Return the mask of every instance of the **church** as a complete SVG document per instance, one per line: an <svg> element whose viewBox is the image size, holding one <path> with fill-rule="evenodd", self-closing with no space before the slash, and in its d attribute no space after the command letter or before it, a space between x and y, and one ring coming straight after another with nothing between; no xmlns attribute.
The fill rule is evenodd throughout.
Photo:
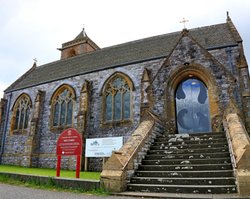
<svg viewBox="0 0 250 199"><path fill-rule="evenodd" d="M248 65L244 54L243 41L228 13L225 22L218 24L179 31L142 39L104 48L100 48L87 34L84 29L72 40L62 44L60 60L39 66L35 62L30 69L6 89L0 103L0 164L29 167L56 168L56 143L61 131L71 127L77 129L83 140L82 170L101 171L101 183L104 188L114 192L130 191L188 193L232 193L249 194L250 178L250 86ZM91 138L106 138L108 137L123 137L123 146L118 150L113 152L110 158L85 158L85 140ZM62 160L62 167L66 169L75 169L76 157L66 156ZM203 181L193 182L203 176ZM203 182L204 186L195 188Z"/></svg>

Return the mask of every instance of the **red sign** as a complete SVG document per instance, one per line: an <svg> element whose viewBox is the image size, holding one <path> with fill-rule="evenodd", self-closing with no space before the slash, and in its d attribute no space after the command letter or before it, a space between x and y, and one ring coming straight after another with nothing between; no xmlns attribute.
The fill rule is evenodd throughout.
<svg viewBox="0 0 250 199"><path fill-rule="evenodd" d="M56 176L59 177L60 175L61 156L67 156L76 155L77 157L76 174L76 178L79 178L80 176L80 166L82 151L82 140L81 136L76 129L70 128L65 130L64 130L59 137L57 143L56 153L58 158L57 163L57 171Z"/></svg>
<svg viewBox="0 0 250 199"><path fill-rule="evenodd" d="M82 139L80 134L75 129L71 128L69 128L62 132L58 139L57 144L57 155L67 156L74 155L81 155L82 153Z"/></svg>

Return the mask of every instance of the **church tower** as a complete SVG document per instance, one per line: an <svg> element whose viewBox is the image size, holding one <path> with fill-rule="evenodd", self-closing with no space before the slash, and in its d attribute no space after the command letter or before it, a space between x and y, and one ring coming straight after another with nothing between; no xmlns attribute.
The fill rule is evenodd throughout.
<svg viewBox="0 0 250 199"><path fill-rule="evenodd" d="M61 51L61 59L65 59L82 54L98 50L99 49L100 49L87 35L84 29L83 27L83 29L78 35L76 38L68 42L62 44L62 48L57 49Z"/></svg>

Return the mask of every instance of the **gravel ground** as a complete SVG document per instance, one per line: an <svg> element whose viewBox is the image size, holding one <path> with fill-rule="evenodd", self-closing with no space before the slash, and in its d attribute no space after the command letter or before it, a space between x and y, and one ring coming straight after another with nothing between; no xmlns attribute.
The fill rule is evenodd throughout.
<svg viewBox="0 0 250 199"><path fill-rule="evenodd" d="M129 199L132 197L104 196L96 196L84 194L77 193L61 192L44 190L29 188L21 186L16 186L5 184L1 184L0 182L0 199L99 199L103 198L112 199Z"/></svg>

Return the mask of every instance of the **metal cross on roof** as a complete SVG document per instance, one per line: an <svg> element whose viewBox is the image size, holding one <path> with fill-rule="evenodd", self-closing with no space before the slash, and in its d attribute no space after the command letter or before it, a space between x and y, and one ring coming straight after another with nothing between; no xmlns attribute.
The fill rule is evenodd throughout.
<svg viewBox="0 0 250 199"><path fill-rule="evenodd" d="M183 17L183 20L179 22L182 23L183 23L184 27L185 30L186 28L186 23L190 21L188 20Z"/></svg>
<svg viewBox="0 0 250 199"><path fill-rule="evenodd" d="M32 60L36 63L37 62L37 58L35 58Z"/></svg>

